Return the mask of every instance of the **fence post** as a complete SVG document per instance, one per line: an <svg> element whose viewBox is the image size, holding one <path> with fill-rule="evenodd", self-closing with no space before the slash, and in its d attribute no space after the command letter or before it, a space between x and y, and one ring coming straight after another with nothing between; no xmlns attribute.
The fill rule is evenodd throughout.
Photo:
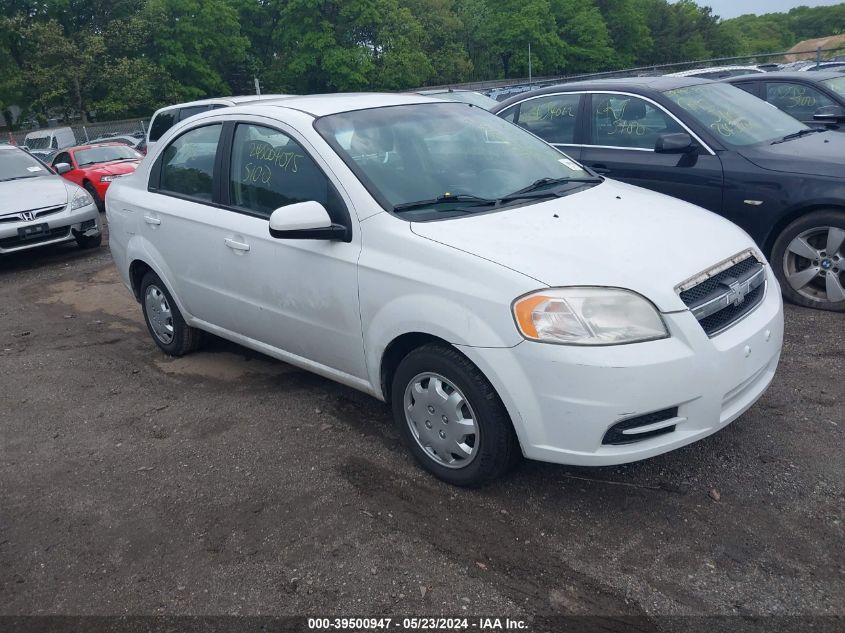
<svg viewBox="0 0 845 633"><path fill-rule="evenodd" d="M817 69L820 65L821 57L821 53L822 49L819 45L816 50L816 67Z"/></svg>
<svg viewBox="0 0 845 633"><path fill-rule="evenodd" d="M145 138L146 138L146 131L144 121L142 118L140 121L141 129L143 133Z"/></svg>
<svg viewBox="0 0 845 633"><path fill-rule="evenodd" d="M90 139L89 138L86 126L83 126L83 131L85 135L86 144L87 143L88 143Z"/></svg>

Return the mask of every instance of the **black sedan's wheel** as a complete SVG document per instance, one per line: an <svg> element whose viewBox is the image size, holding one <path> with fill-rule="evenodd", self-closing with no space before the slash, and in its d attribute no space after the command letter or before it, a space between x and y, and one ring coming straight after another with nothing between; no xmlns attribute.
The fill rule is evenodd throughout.
<svg viewBox="0 0 845 633"><path fill-rule="evenodd" d="M796 304L830 311L845 312L845 213L830 210L811 213L796 220L781 233L774 245L772 255L772 264L786 298Z"/></svg>
<svg viewBox="0 0 845 633"><path fill-rule="evenodd" d="M104 203L93 184L89 182L84 182L84 188L91 196L94 202L101 214L104 210Z"/></svg>
<svg viewBox="0 0 845 633"><path fill-rule="evenodd" d="M200 345L202 340L202 332L187 325L171 295L159 277L154 272L148 272L143 278L140 291L143 314L151 336L160 349L170 356L182 356L197 349Z"/></svg>
<svg viewBox="0 0 845 633"><path fill-rule="evenodd" d="M477 486L500 476L512 467L521 456L519 445L506 410L492 386L476 366L454 348L444 345L427 345L413 351L400 362L393 378L391 396L394 419L404 440L421 465L440 479L458 486Z"/></svg>

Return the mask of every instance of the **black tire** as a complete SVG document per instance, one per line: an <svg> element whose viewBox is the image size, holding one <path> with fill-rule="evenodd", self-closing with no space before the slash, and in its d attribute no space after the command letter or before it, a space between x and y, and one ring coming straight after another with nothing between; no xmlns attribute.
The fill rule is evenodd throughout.
<svg viewBox="0 0 845 633"><path fill-rule="evenodd" d="M104 201L100 197L96 189L92 183L86 181L83 186L86 191L90 194L96 205L100 213L104 212Z"/></svg>
<svg viewBox="0 0 845 633"><path fill-rule="evenodd" d="M771 264L780 284L785 299L795 304L807 307L836 312L845 312L845 299L832 301L827 293L828 275L838 281L839 286L845 287L845 242L841 245L836 253L826 253L826 235L830 228L845 231L845 212L834 210L821 210L804 215L787 226L776 239L772 249ZM804 236L806 242L819 251L820 257L816 259L802 257L789 250L790 244L800 236ZM797 289L790 283L789 275L813 268L825 273L814 278L809 283Z"/></svg>
<svg viewBox="0 0 845 633"><path fill-rule="evenodd" d="M84 249L90 249L99 247L102 243L102 232L101 232L95 236L88 237L81 235L76 236L76 241L79 248Z"/></svg>
<svg viewBox="0 0 845 633"><path fill-rule="evenodd" d="M194 351L200 347L204 336L202 331L187 325L169 291L158 276L151 271L145 274L141 282L140 293L141 302L144 318L151 336L160 349L170 356L179 357ZM148 308L148 292L157 292L165 300L170 316L168 320L172 327L172 337L169 341L164 339L157 334L151 318L157 318L161 319L161 315L150 316Z"/></svg>
<svg viewBox="0 0 845 633"><path fill-rule="evenodd" d="M391 388L391 402L395 422L403 439L415 457L424 468L443 481L457 486L472 487L481 485L502 476L518 462L522 455L509 415L492 385L475 365L455 348L440 344L429 344L410 352L399 364L393 376ZM406 416L404 401L406 388L419 376L429 372L439 375L455 385L469 405L478 429L477 435L473 436L473 457L465 466L452 468L444 465L418 442Z"/></svg>

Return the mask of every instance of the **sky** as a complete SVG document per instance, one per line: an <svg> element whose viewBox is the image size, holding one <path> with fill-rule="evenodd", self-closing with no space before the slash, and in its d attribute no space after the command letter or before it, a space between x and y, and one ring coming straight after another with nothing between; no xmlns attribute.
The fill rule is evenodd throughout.
<svg viewBox="0 0 845 633"><path fill-rule="evenodd" d="M723 0L696 0L700 6L712 6L714 14L724 18L730 18L749 13L763 14L764 13L785 12L798 6L818 6L839 4L843 0Z"/></svg>

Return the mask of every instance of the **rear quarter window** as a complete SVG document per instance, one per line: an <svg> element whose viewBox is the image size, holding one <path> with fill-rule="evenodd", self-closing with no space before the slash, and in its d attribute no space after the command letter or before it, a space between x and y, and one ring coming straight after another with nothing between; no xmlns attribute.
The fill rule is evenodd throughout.
<svg viewBox="0 0 845 633"><path fill-rule="evenodd" d="M149 140L155 142L168 130L176 123L176 115L178 111L174 109L160 112L151 123L149 134Z"/></svg>

